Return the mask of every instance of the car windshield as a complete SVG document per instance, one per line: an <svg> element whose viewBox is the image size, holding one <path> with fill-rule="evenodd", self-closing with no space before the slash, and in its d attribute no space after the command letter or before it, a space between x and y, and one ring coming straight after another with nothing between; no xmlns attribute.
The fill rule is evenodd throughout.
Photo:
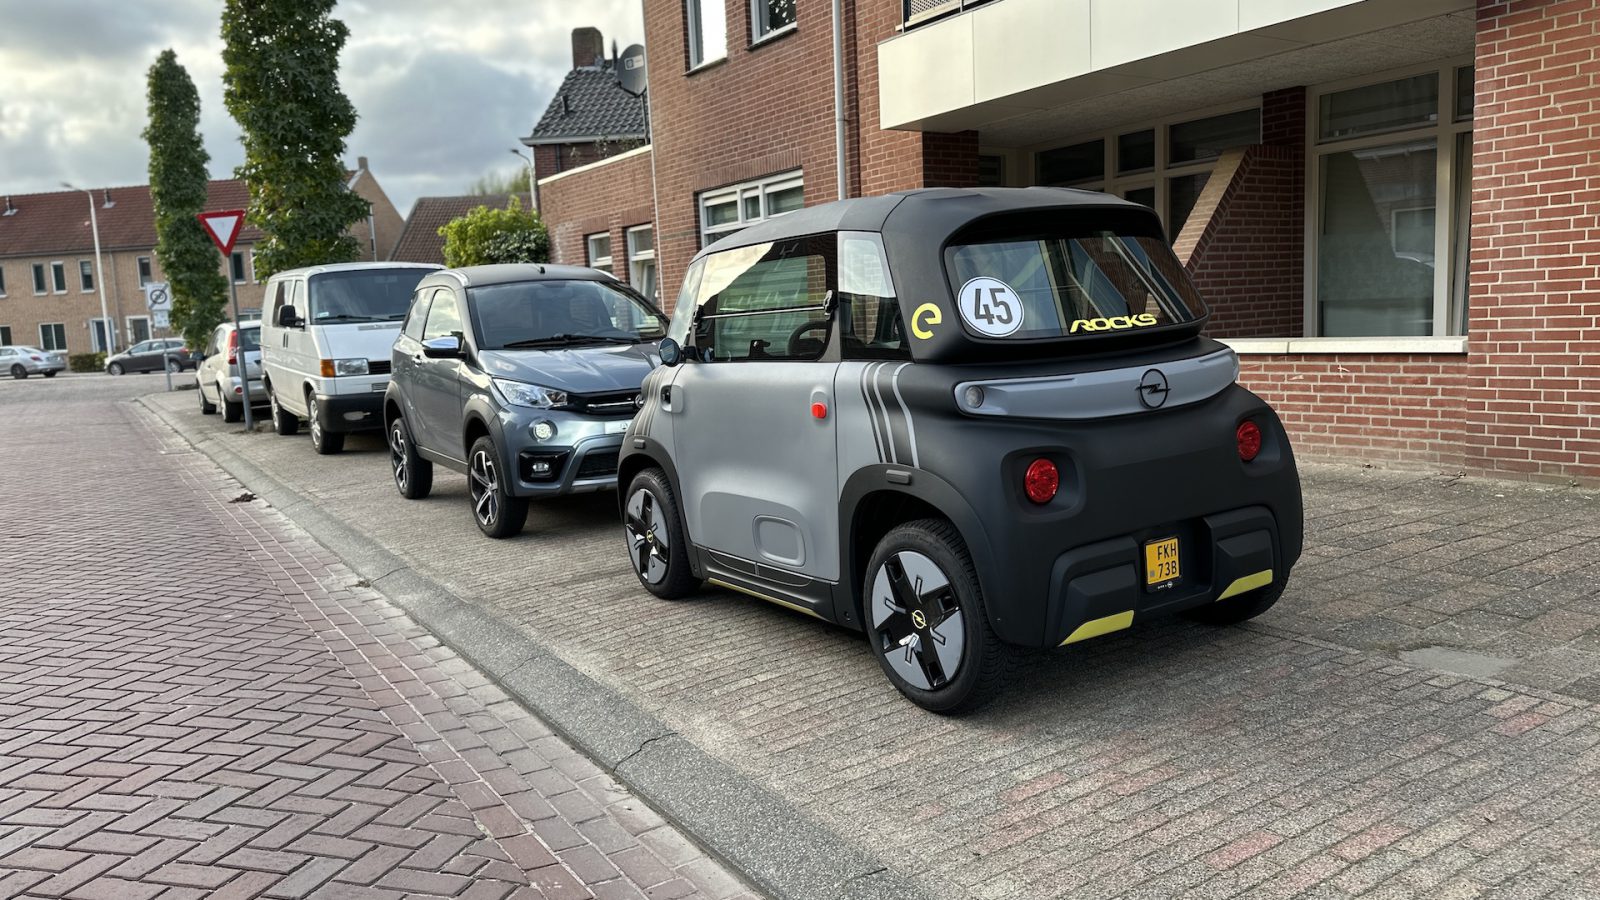
<svg viewBox="0 0 1600 900"><path fill-rule="evenodd" d="M1091 230L1080 233L1021 233L954 245L947 250L947 268L963 324L974 337L1009 339L1076 337L1195 321L1206 313L1202 300L1168 245L1158 237Z"/></svg>
<svg viewBox="0 0 1600 900"><path fill-rule="evenodd" d="M321 273L310 277L310 320L314 323L398 321L404 317L416 286L431 270L423 268L397 268L393 269L369 269Z"/></svg>
<svg viewBox="0 0 1600 900"><path fill-rule="evenodd" d="M588 280L543 280L473 287L466 292L480 349L490 350L602 343L636 343L659 340L665 333L663 317L636 296L611 283Z"/></svg>
<svg viewBox="0 0 1600 900"><path fill-rule="evenodd" d="M260 350L260 345L259 341L260 335L260 331L259 327L240 328L240 343L244 350Z"/></svg>

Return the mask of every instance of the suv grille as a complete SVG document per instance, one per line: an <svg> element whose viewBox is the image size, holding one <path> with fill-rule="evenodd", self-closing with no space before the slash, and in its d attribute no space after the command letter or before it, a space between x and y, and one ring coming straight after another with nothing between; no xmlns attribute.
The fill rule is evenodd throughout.
<svg viewBox="0 0 1600 900"><path fill-rule="evenodd" d="M587 455L580 463L574 478L579 479L587 479L613 475L617 474L619 455L617 451L597 451Z"/></svg>
<svg viewBox="0 0 1600 900"><path fill-rule="evenodd" d="M392 364L391 360L369 360L369 375L386 375L391 374Z"/></svg>
<svg viewBox="0 0 1600 900"><path fill-rule="evenodd" d="M631 417L636 411L635 398L639 395L637 390L593 394L573 394L569 401L569 406L574 410L588 415L604 417Z"/></svg>

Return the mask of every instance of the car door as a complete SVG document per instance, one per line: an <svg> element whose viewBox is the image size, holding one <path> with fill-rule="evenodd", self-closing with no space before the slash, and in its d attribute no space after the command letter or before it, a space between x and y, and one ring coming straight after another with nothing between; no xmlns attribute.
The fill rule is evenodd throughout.
<svg viewBox="0 0 1600 900"><path fill-rule="evenodd" d="M277 359L281 353L282 363L273 365L282 371L281 377L276 370L272 376L279 404L298 415L307 415L305 387L309 378L320 372L320 355L314 335L314 325L305 324L300 326L281 328L276 346L272 348L272 359ZM301 277L286 278L281 289L285 292L283 304L293 307L300 320L310 323L311 317L305 279Z"/></svg>
<svg viewBox="0 0 1600 900"><path fill-rule="evenodd" d="M414 293L413 300L391 352L391 382L403 413L409 422L414 422L417 417L413 396L414 382L418 374L416 368L422 347L421 343L430 302L436 290L433 286L423 286ZM417 427L413 424L413 441Z"/></svg>
<svg viewBox="0 0 1600 900"><path fill-rule="evenodd" d="M162 343L158 341L148 340L137 345L133 352L136 369L141 372L148 372L160 369L162 365Z"/></svg>
<svg viewBox="0 0 1600 900"><path fill-rule="evenodd" d="M424 356L419 345L411 360L412 374L410 396L415 409L413 435L425 448L458 460L465 460L466 450L462 445L461 391L459 373L464 361L455 358L433 359ZM454 335L465 341L461 299L452 287L436 288L430 301L422 337L422 342Z"/></svg>
<svg viewBox="0 0 1600 900"><path fill-rule="evenodd" d="M673 443L683 510L691 539L702 547L762 566L776 567L818 579L837 582L840 572L836 490L837 469L832 396L838 353L827 345L833 262L831 235L733 249L706 258L687 337L696 359L679 366L669 388Z"/></svg>

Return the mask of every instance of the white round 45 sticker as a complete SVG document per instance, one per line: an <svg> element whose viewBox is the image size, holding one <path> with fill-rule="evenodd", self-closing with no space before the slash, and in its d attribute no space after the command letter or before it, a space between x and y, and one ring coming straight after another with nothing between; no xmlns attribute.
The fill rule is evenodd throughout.
<svg viewBox="0 0 1600 900"><path fill-rule="evenodd" d="M979 333L991 337L1004 337L1013 334L1022 326L1024 315L1021 299L1009 285L993 277L976 277L963 284L957 299L958 308L963 319L968 326Z"/></svg>

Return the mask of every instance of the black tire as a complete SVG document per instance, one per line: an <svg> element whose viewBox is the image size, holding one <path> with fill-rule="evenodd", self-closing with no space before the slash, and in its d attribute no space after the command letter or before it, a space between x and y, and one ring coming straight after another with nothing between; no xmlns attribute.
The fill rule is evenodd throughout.
<svg viewBox="0 0 1600 900"><path fill-rule="evenodd" d="M57 371L47 371L42 373L46 379L54 378L58 374Z"/></svg>
<svg viewBox="0 0 1600 900"><path fill-rule="evenodd" d="M15 380L25 380L28 376L28 372L21 364L15 364L10 368L10 373Z"/></svg>
<svg viewBox="0 0 1600 900"><path fill-rule="evenodd" d="M907 699L929 711L948 714L973 710L991 699L1008 673L1015 656L991 629L974 565L958 532L946 521L930 518L897 526L880 540L871 557L863 589L863 619L872 649L888 679ZM942 579L943 583L927 587L931 579ZM940 652L959 641L952 651Z"/></svg>
<svg viewBox="0 0 1600 900"><path fill-rule="evenodd" d="M499 461L500 457L492 438L483 435L474 442L468 453L468 483L474 521L485 535L498 539L514 536L523 530L529 508L527 499L511 495Z"/></svg>
<svg viewBox="0 0 1600 900"><path fill-rule="evenodd" d="M196 383L196 391L199 398L200 409L203 415L214 415L217 411L217 407L206 397L202 384Z"/></svg>
<svg viewBox="0 0 1600 900"><path fill-rule="evenodd" d="M627 497L623 507L624 534L633 568L642 586L655 596L670 600L682 599L698 591L703 582L693 574L688 556L686 531L675 494L665 473L660 468L648 468L635 475L627 489Z"/></svg>
<svg viewBox="0 0 1600 900"><path fill-rule="evenodd" d="M183 367L181 363L175 359L173 359L168 361L165 368L168 373L173 374L178 374L183 371Z"/></svg>
<svg viewBox="0 0 1600 900"><path fill-rule="evenodd" d="M433 463L421 457L418 453L404 418L397 415L390 424L388 431L391 467L397 489L403 498L415 500L429 496L433 482Z"/></svg>
<svg viewBox="0 0 1600 900"><path fill-rule="evenodd" d="M1200 623L1216 626L1232 625L1255 618L1274 606L1282 595L1285 585L1280 581L1262 588L1185 611L1184 616Z"/></svg>
<svg viewBox="0 0 1600 900"><path fill-rule="evenodd" d="M345 434L341 432L331 432L322 427L319 406L314 394L307 393L308 424L314 450L321 455L332 455L340 453L344 448Z"/></svg>
<svg viewBox="0 0 1600 900"><path fill-rule="evenodd" d="M282 436L291 436L298 433L300 422L299 418L283 409L277 399L275 390L268 388L270 416L275 433Z"/></svg>
<svg viewBox="0 0 1600 900"><path fill-rule="evenodd" d="M223 387L220 383L217 387L219 399L222 406L223 416L223 421L227 423L237 423L243 421L243 402L228 402Z"/></svg>
<svg viewBox="0 0 1600 900"><path fill-rule="evenodd" d="M125 367L120 363L113 362L107 368L107 373L117 377L125 374Z"/></svg>

